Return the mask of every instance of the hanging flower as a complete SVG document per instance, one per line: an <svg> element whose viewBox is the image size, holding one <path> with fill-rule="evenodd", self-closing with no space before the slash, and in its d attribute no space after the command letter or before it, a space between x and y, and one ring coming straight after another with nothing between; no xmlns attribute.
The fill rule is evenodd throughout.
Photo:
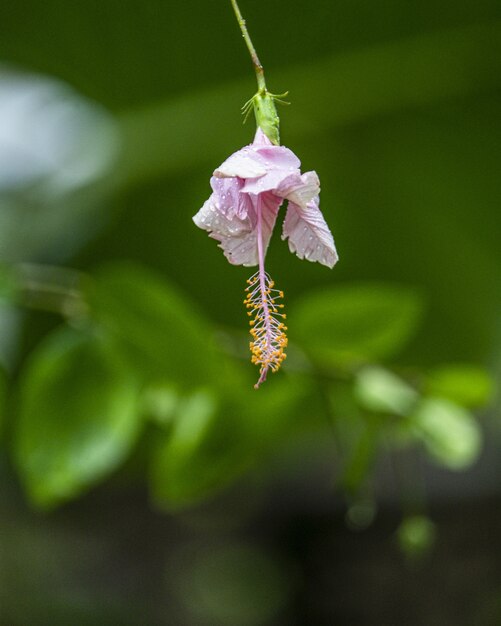
<svg viewBox="0 0 501 626"><path fill-rule="evenodd" d="M307 172L301 176L299 159L286 147L273 145L259 127L254 142L231 156L216 170L210 181L213 193L193 219L196 225L208 231L211 237L218 240L229 262L236 265L252 266L259 264L259 249L260 245L264 256L274 227L279 209L286 198L289 202L283 226L282 240L288 238L290 250L300 258L319 262L332 268L338 259L332 236L319 208L319 180L316 172Z"/></svg>
<svg viewBox="0 0 501 626"><path fill-rule="evenodd" d="M258 270L247 282L245 303L250 325L252 362L260 367L260 375L255 388L265 381L269 370L277 371L286 357L284 350L287 345L285 318L282 302L283 292L275 288L275 283L265 269L265 257L280 206L287 200L288 206L283 225L282 239L288 239L290 250L300 258L319 262L332 268L338 259L332 235L319 208L319 179L314 171L301 174L299 160L290 149L280 146L279 123L275 102L283 102L282 97L288 94L274 95L267 90L263 70L236 0L230 0L252 60L259 90L242 108L246 117L252 109L256 118L257 130L253 143L236 152L214 171L210 182L213 193L193 218L196 225L207 231L211 237L217 240L229 262L236 265L258 266Z"/></svg>
<svg viewBox="0 0 501 626"><path fill-rule="evenodd" d="M249 310L252 337L251 348L253 362L261 367L260 378L256 386L265 380L268 370L277 371L285 357L284 349L286 345L283 305L276 303L284 294L274 288L274 283L265 270L264 260L280 206L288 199L288 205L283 226L282 239L288 239L290 250L300 258L319 262L332 268L338 259L332 235L319 208L319 179L315 172L300 173L300 160L287 147L274 145L259 127L253 143L230 156L214 173L210 181L213 193L193 219L197 226L209 232L210 236L220 242L220 246L229 262L236 265L259 266L258 271L249 281L245 303Z"/></svg>

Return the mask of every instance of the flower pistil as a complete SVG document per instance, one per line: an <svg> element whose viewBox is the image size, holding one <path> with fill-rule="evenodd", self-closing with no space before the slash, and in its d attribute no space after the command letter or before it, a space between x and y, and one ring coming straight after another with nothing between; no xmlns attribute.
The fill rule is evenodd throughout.
<svg viewBox="0 0 501 626"><path fill-rule="evenodd" d="M252 277L247 280L248 285L246 289L247 295L244 302L248 310L250 329L252 340L249 344L252 356L251 362L260 366L260 377L254 388L257 388L265 381L269 369L276 373L287 356L284 351L288 342L286 334L287 327L284 322L286 315L283 311L284 303L277 302L284 297L283 291L276 289L274 282L268 273L257 271Z"/></svg>

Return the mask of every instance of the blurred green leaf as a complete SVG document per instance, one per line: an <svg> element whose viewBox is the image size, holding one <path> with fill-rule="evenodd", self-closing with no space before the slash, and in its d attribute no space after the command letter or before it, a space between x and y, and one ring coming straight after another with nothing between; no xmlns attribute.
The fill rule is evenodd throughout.
<svg viewBox="0 0 501 626"><path fill-rule="evenodd" d="M48 508L78 495L94 483L112 471L124 460L137 438L140 422L137 406L137 384L112 344L105 338L61 328L48 337L33 353L22 376L20 387L20 410L15 435L15 458L28 495L37 506Z"/></svg>
<svg viewBox="0 0 501 626"><path fill-rule="evenodd" d="M387 412L405 416L413 408L419 397L418 393L408 384L396 375L381 367L375 366L368 366L363 368L356 374L354 391L359 403L368 410L379 412Z"/></svg>
<svg viewBox="0 0 501 626"><path fill-rule="evenodd" d="M250 383L239 388L237 393L218 394L216 388L201 388L184 397L178 396L177 402L169 406L170 429L160 434L153 452L151 471L151 489L153 498L159 506L171 509L186 507L203 499L228 485L259 459L273 453L280 442L311 427L311 416L304 405L311 389L307 382L296 378L292 385L290 378L283 376L256 391Z"/></svg>
<svg viewBox="0 0 501 626"><path fill-rule="evenodd" d="M150 386L143 390L142 397L142 410L146 417L150 419L155 423L163 427L169 427L176 416L181 400L180 394L174 386L166 384L156 384Z"/></svg>
<svg viewBox="0 0 501 626"><path fill-rule="evenodd" d="M241 423L237 414L229 412L229 406L223 406L212 390L200 389L182 399L178 404L177 413L173 422L171 432L160 436L153 451L150 482L153 499L159 506L171 509L181 508L197 502L228 483L248 464L249 459L242 448Z"/></svg>
<svg viewBox="0 0 501 626"><path fill-rule="evenodd" d="M417 560L424 557L432 549L436 536L436 530L435 525L428 517L421 515L414 515L405 518L400 525L397 532L398 541L401 549L406 556L412 560Z"/></svg>
<svg viewBox="0 0 501 626"><path fill-rule="evenodd" d="M444 397L462 406L469 407L477 407L485 405L493 395L494 389L494 383L488 372L484 369L475 365L461 364L452 364L438 368L431 372L427 379L426 388L426 392L430 395Z"/></svg>
<svg viewBox="0 0 501 626"><path fill-rule="evenodd" d="M169 439L168 446L170 450L169 459L175 463L179 463L192 456L194 450L198 448L203 440L218 408L218 404L215 397L211 392L204 390L200 390L187 397L178 408L177 416L172 435Z"/></svg>
<svg viewBox="0 0 501 626"><path fill-rule="evenodd" d="M420 320L423 304L417 293L407 288L380 284L361 284L359 285L345 285L308 295L293 307L290 315L291 323L291 334L312 359L325 366L345 365L350 363L392 356L398 352L414 333Z"/></svg>
<svg viewBox="0 0 501 626"><path fill-rule="evenodd" d="M277 445L277 441L298 432L309 431L317 419L323 424L324 417L315 414L319 409L314 400L314 385L312 381L304 376L291 374L284 375L280 373L270 379L256 391L250 386L243 388L239 394L240 414L247 420L249 432L253 437L252 445L266 453Z"/></svg>
<svg viewBox="0 0 501 626"><path fill-rule="evenodd" d="M417 435L423 442L429 453L439 462L449 468L455 470L465 469L476 460L481 451L482 437L479 425L475 418L471 413L459 406L447 400L439 398L430 398L422 400L411 419L412 427Z"/></svg>
<svg viewBox="0 0 501 626"><path fill-rule="evenodd" d="M231 375L224 367L225 362L214 341L214 334L208 323L197 312L193 304L165 280L160 279L152 272L131 263L116 263L101 270L87 289L91 310L91 316L115 335L124 345L138 371L154 382L167 380L175 382L186 388L198 387L209 382L224 382L224 377Z"/></svg>

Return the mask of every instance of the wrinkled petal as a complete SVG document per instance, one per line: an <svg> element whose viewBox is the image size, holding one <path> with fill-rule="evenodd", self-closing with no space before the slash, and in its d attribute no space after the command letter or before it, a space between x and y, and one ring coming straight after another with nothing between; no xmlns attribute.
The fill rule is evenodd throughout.
<svg viewBox="0 0 501 626"><path fill-rule="evenodd" d="M233 177L238 177L243 179L250 178L254 178L265 175L267 171L264 160L256 152L251 145L244 148L236 152L227 159L214 171L213 175L218 178Z"/></svg>
<svg viewBox="0 0 501 626"><path fill-rule="evenodd" d="M300 176L292 176L285 178L277 188L275 193L287 199L292 203L297 205L304 209L306 208L308 204L318 196L320 189L320 184L318 176L313 170Z"/></svg>
<svg viewBox="0 0 501 626"><path fill-rule="evenodd" d="M301 163L297 156L288 148L284 146L277 146L273 145L265 146L253 145L251 147L257 156L264 164L268 170L273 169L280 169L287 170L290 172L300 168Z"/></svg>
<svg viewBox="0 0 501 626"><path fill-rule="evenodd" d="M220 242L220 246L229 262L235 265L253 266L258 264L257 235L257 222L255 206L256 198L251 203L251 207L244 220L235 215L230 218L222 213L217 207L215 194L212 194L199 211L192 219L197 226L209 232L210 236ZM260 195L260 200L262 208L262 234L263 246L266 251L274 227L278 210L282 200L269 193Z"/></svg>
<svg viewBox="0 0 501 626"><path fill-rule="evenodd" d="M259 157L262 158L267 170L265 175L260 177L246 179L242 192L257 194L267 191L273 191L277 195L285 198L284 194L277 193L277 189L283 188L288 189L294 186L300 187L303 184L300 173L300 162L289 149L277 146L270 146L265 149L258 150Z"/></svg>
<svg viewBox="0 0 501 626"><path fill-rule="evenodd" d="M301 178L299 170L297 170L292 174L288 170L277 169L271 170L265 175L259 178L247 179L242 189L242 192L247 193L259 194L268 191L272 191L281 197L286 197L281 194L277 194L276 190L285 184L286 186L299 179L299 184L301 184Z"/></svg>
<svg viewBox="0 0 501 626"><path fill-rule="evenodd" d="M210 236L218 241L230 263L249 266L258 264L257 235L257 210L259 206L261 216L263 252L266 252L276 220L278 209L286 198L290 204L285 218L282 239L289 238L289 249L300 257L332 267L338 259L333 238L318 207L319 181L317 174L312 171L301 175L299 160L289 148L274 145L258 127L253 143L236 152L215 170L210 182L214 193L193 218L196 225L208 231Z"/></svg>
<svg viewBox="0 0 501 626"><path fill-rule="evenodd" d="M220 242L220 246L229 262L236 265L253 265L257 263L257 257L255 237L253 242L252 234L255 229L256 223L254 211L250 213L242 220L235 215L230 218L223 214L217 207L215 194L213 194L193 218L194 224L208 232L210 236Z"/></svg>
<svg viewBox="0 0 501 626"><path fill-rule="evenodd" d="M214 193L214 202L219 211L230 220L236 215L239 219L245 219L252 204L247 194L240 193L245 181L238 178L220 178L212 177L210 183Z"/></svg>
<svg viewBox="0 0 501 626"><path fill-rule="evenodd" d="M338 259L333 237L318 206L319 200L317 195L305 208L290 201L284 222L282 239L289 238L289 249L301 259L306 259L310 261L317 261L330 268L334 266Z"/></svg>
<svg viewBox="0 0 501 626"><path fill-rule="evenodd" d="M213 175L218 178L237 177L244 179L254 179L277 170L283 170L285 175L299 169L300 161L291 150L283 146L276 146L271 144L262 131L258 129L253 143L234 153L215 170ZM267 182L268 186L259 191L275 188ZM250 193L258 193L257 190Z"/></svg>

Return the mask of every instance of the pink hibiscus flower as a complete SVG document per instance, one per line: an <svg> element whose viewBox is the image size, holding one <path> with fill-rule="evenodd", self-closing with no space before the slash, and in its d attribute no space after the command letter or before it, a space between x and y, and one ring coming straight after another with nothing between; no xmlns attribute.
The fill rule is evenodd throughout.
<svg viewBox="0 0 501 626"><path fill-rule="evenodd" d="M252 340L250 345L253 362L261 367L260 376L256 387L265 380L268 370L277 371L285 357L284 349L286 345L283 305L276 303L284 294L274 288L274 283L265 270L264 260L280 206L288 199L288 206L283 225L282 239L288 239L290 250L300 258L319 262L332 268L338 259L333 237L319 208L319 178L313 171L300 174L300 160L286 147L273 144L259 127L253 143L236 152L215 170L210 182L213 193L193 218L196 225L209 232L210 236L220 242L220 246L229 262L236 265L253 266L258 264L259 270L249 281L245 303L249 310Z"/></svg>
<svg viewBox="0 0 501 626"><path fill-rule="evenodd" d="M219 241L229 262L236 265L252 266L260 264L260 248L264 258L276 220L279 208L286 198L289 202L283 226L282 240L288 238L290 250L300 258L319 262L332 268L338 259L333 238L319 208L319 180L316 172L307 172L301 176L299 159L287 147L274 145L258 127L254 142L230 156L214 173L210 181L213 193L193 219L196 225L209 232L210 236Z"/></svg>

